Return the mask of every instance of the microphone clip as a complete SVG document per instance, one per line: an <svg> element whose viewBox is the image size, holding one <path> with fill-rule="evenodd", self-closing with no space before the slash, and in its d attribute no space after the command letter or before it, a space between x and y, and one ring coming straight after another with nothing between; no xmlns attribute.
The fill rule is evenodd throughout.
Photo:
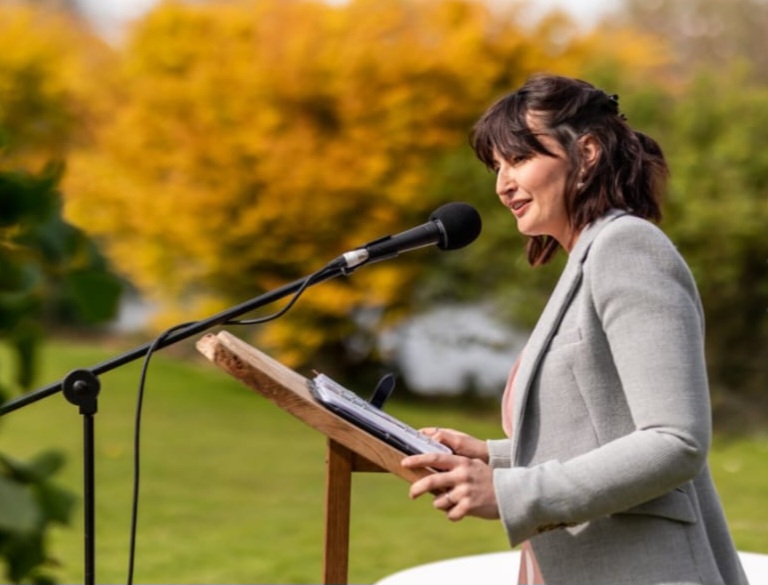
<svg viewBox="0 0 768 585"><path fill-rule="evenodd" d="M384 404L394 390L396 383L395 375L391 373L387 373L378 382L369 400L370 405L382 410Z"/></svg>

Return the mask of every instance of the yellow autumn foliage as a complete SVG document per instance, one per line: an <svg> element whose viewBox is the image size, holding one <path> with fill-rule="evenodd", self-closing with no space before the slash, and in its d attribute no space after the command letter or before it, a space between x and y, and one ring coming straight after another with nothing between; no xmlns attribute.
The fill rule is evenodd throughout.
<svg viewBox="0 0 768 585"><path fill-rule="evenodd" d="M78 97L89 91L94 69L100 66L109 55L102 43L69 15L45 9L33 4L12 2L0 4L0 127L5 132L0 138L0 163L5 168L23 168L34 172L50 161L63 159L82 133L84 123L87 118Z"/></svg>
<svg viewBox="0 0 768 585"><path fill-rule="evenodd" d="M85 96L93 112L101 112L91 142L71 154L66 184L68 217L104 242L114 263L152 300L164 308L164 324L208 316L213 308L224 308L313 272L342 252L383 235L423 223L434 208L449 201L492 195L430 190L436 160L464 148L471 124L491 101L539 69L574 75L600 59L600 38L582 39L573 24L558 16L534 26L520 24L519 5L462 0L356 0L337 6L309 0L235 0L227 2L163 3L136 27L113 68L103 72L99 88ZM352 316L361 309L383 308L395 313L407 306L425 263L434 262L428 251L364 269L350 277L329 281L310 290L290 316L263 330L260 342L294 365L328 340L337 342L356 327ZM649 66L634 37L624 49L616 38L611 39L611 57L634 69Z"/></svg>

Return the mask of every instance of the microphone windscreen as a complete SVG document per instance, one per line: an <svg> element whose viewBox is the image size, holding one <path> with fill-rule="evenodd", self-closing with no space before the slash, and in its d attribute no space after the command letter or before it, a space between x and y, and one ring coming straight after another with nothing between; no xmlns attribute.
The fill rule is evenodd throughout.
<svg viewBox="0 0 768 585"><path fill-rule="evenodd" d="M439 221L444 230L444 238L437 244L438 248L445 250L452 250L462 248L473 242L479 236L482 226L481 218L477 210L469 204L458 202L453 202L441 206L432 213L429 219L433 221Z"/></svg>

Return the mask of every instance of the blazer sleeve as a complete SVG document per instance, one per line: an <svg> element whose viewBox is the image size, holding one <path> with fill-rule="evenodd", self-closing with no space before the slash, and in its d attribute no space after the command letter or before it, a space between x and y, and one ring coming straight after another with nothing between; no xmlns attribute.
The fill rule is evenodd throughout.
<svg viewBox="0 0 768 585"><path fill-rule="evenodd" d="M493 468L507 468L511 467L511 441L508 439L495 439L486 441L488 447L489 455L489 465Z"/></svg>
<svg viewBox="0 0 768 585"><path fill-rule="evenodd" d="M512 546L546 529L582 523L602 516L627 510L664 494L693 478L704 466L711 433L709 395L704 354L703 316L698 293L689 269L667 237L652 224L636 218L611 222L594 240L584 265L583 294L591 294L593 307L605 333L621 385L611 391L624 392L634 423L634 431L567 461L551 460L529 468L494 468L494 484L502 519Z"/></svg>

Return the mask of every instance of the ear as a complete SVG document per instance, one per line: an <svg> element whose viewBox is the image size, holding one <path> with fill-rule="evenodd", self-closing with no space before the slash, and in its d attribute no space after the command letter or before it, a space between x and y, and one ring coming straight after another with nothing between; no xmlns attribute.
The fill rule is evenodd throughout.
<svg viewBox="0 0 768 585"><path fill-rule="evenodd" d="M579 148L580 150L585 171L590 169L598 161L601 151L600 143L590 134L585 134L578 139Z"/></svg>

